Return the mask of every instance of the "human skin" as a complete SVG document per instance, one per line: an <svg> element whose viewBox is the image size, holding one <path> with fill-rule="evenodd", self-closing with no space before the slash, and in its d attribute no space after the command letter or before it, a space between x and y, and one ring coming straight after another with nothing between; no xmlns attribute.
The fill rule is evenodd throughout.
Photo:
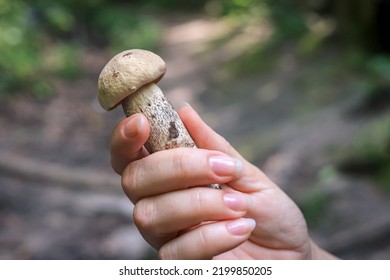
<svg viewBox="0 0 390 280"><path fill-rule="evenodd" d="M304 217L295 203L258 168L247 161L222 137L210 128L200 117L191 106L187 104L177 111L198 148L178 148L149 154L143 146L149 135L150 128L147 119L141 114L135 114L121 121L112 134L110 145L111 160L113 169L122 176L122 186L125 193L134 205L134 222L145 240L158 251L160 259L331 259L335 257L317 246L310 238ZM219 190L201 187L215 183L221 184L223 189Z"/></svg>

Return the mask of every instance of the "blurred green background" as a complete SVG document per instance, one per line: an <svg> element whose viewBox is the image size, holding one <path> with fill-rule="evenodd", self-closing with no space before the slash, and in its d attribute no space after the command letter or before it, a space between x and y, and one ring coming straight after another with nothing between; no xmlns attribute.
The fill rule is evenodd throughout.
<svg viewBox="0 0 390 280"><path fill-rule="evenodd" d="M328 0L292 1L239 0L231 1L188 1L184 4L177 1L107 1L103 0L73 1L58 1L51 3L47 1L9 1L1 0L0 5L0 21L1 35L0 40L1 62L1 94L2 98L28 88L31 93L38 97L43 97L50 93L49 76L56 75L66 79L80 78L82 70L76 61L81 49L92 48L109 48L113 53L133 46L154 50L158 47L161 34L159 19L164 15L193 12L202 13L207 17L228 18L242 28L246 25L266 23L272 25L272 35L266 43L256 45L240 62L245 64L254 58L263 58L264 53L289 42L296 45L298 52L304 56L313 55L326 45L335 44L349 54L343 61L350 70L364 71L368 76L365 95L378 94L375 88L379 84L385 83L389 74L390 63L387 54L390 47L387 29L388 1L334 1ZM251 67L266 67L256 63L245 67L238 65L234 67L252 71Z"/></svg>
<svg viewBox="0 0 390 280"><path fill-rule="evenodd" d="M269 173L301 207L316 239L337 254L348 258L390 258L390 221L388 212L390 184L390 1L384 0L273 0L155 0L151 1L97 0L60 0L54 1L0 0L0 118L3 131L0 143L0 149L41 162L57 163L65 167L80 167L110 173L107 144L111 130L122 114L100 112L95 101L97 77L105 62L114 54L125 49L140 48L152 50L168 58L167 82L162 81L172 99L191 101L216 130L226 137L248 159ZM52 184L10 175L9 169L1 167L2 181L0 218L6 226L0 236L0 244L7 244L1 258L134 258L153 257L153 251L137 255L121 251L114 241L101 241L111 233L109 227L126 226L126 218L112 221L107 213L93 218L103 226L91 232L75 227L71 240L79 239L83 245L77 246L66 238L53 241L59 249L31 249L24 239L30 232L28 218L19 205L24 202L25 186L33 183L38 193L39 185ZM350 229L367 230L381 228L377 235L346 239ZM190 71L192 63L197 79L178 75L175 79L175 71ZM95 252L89 236L95 236L95 244L110 244ZM21 230L25 232L17 240L9 239L12 232ZM68 214L57 208L58 216L66 222ZM182 54L182 59L169 63L169 57ZM31 201L30 211L41 209ZM363 221L375 221L380 217L378 224L367 224ZM18 213L16 218L10 219L9 213ZM32 230L39 236L41 232L37 229ZM377 254L378 247L386 249Z"/></svg>

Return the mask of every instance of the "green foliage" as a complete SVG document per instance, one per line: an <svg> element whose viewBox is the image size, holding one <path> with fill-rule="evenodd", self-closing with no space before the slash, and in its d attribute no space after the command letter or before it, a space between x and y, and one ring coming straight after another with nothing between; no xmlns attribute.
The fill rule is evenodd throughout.
<svg viewBox="0 0 390 280"><path fill-rule="evenodd" d="M29 10L27 5L22 1L12 1L0 0L0 51L2 55L0 57L0 98L4 97L8 92L18 90L24 87L30 87L36 83L39 79L36 75L36 71L40 64L40 58L36 55L39 51L39 33L30 26L29 17Z"/></svg>
<svg viewBox="0 0 390 280"><path fill-rule="evenodd" d="M44 53L44 57L42 59L46 72L53 74L65 79L72 80L76 79L81 76L81 69L79 65L78 59L80 56L80 49L78 45L74 45L71 43L57 43L48 47L47 47Z"/></svg>
<svg viewBox="0 0 390 280"><path fill-rule="evenodd" d="M260 15L267 16L268 14L268 7L267 2L269 1L263 0L230 0L224 1L220 0L218 1L213 1L215 6L219 5L218 11L219 9L220 14L230 16L236 16L242 18L249 18Z"/></svg>
<svg viewBox="0 0 390 280"><path fill-rule="evenodd" d="M339 165L340 170L349 173L354 173L352 174L371 176L381 186L390 191L390 178L389 174L390 168L390 117L383 117L376 120L371 124L364 128L360 133L353 141L351 145L348 149L345 149L346 152L342 153Z"/></svg>
<svg viewBox="0 0 390 280"><path fill-rule="evenodd" d="M377 79L382 81L385 82L390 82L389 80L390 74L390 56L381 55L377 55L372 57L368 60L367 67L368 72Z"/></svg>
<svg viewBox="0 0 390 280"><path fill-rule="evenodd" d="M297 202L304 216L309 227L313 227L321 223L326 211L328 205L331 199L331 195L319 191L317 187L313 187L306 191L300 201Z"/></svg>
<svg viewBox="0 0 390 280"><path fill-rule="evenodd" d="M61 6L60 4L56 3L57 4L48 5L46 9L43 10L44 16L48 23L48 24L52 29L57 30L60 32L67 32L71 30L74 28L76 21L75 17L72 15L72 11L67 7Z"/></svg>
<svg viewBox="0 0 390 280"><path fill-rule="evenodd" d="M137 6L145 9L149 9L168 12L173 12L177 11L184 12L188 11L189 12L197 12L202 11L203 7L209 1L205 0L188 0L184 1L180 0L151 0L147 1L139 0L135 0L131 2Z"/></svg>
<svg viewBox="0 0 390 280"><path fill-rule="evenodd" d="M220 16L226 16L237 19L242 24L246 22L253 22L270 21L276 29L275 34L282 39L290 38L304 34L307 30L305 22L305 10L296 1L274 0L212 0L206 5L206 9L212 14Z"/></svg>
<svg viewBox="0 0 390 280"><path fill-rule="evenodd" d="M358 102L354 106L351 111L355 114L374 112L378 112L387 107L390 103L390 81L388 77L390 77L390 55L379 54L373 55L356 48L352 48L346 60L351 70L360 73L360 79L356 82L355 91L359 96Z"/></svg>
<svg viewBox="0 0 390 280"><path fill-rule="evenodd" d="M43 98L51 92L49 66L46 62L46 45L48 39L44 32L34 23L33 16L33 11L29 6L27 2L19 0L12 1L0 0L0 31L0 51L2 54L0 57L0 72L2 73L0 77L0 98L4 98L14 93L21 91L27 91L31 94L39 98ZM71 61L75 61L74 57L64 57L57 70L62 71L68 68Z"/></svg>
<svg viewBox="0 0 390 280"><path fill-rule="evenodd" d="M361 128L357 136L352 139L348 146L342 145L337 149L334 156L338 159L338 166L341 171L356 176L364 176L373 180L380 186L390 191L390 118L384 113L388 110L390 102L390 82L388 78L390 75L390 58L388 55L380 54L373 55L363 50L359 47L348 47L345 52L345 57L337 63L332 61L332 65L337 69L336 76L343 78L343 86L350 84L347 88L346 93L349 88L354 95L353 101L349 105L348 116L355 118L365 118L369 116L370 123ZM321 69L317 67L316 74L320 73ZM308 80L312 80L310 76L305 76ZM325 76L319 75L323 81Z"/></svg>
<svg viewBox="0 0 390 280"><path fill-rule="evenodd" d="M308 5L302 4L298 1L274 0L235 0L223 1L213 0L223 6L220 8L221 14L231 19L236 19L238 26L244 26L240 28L245 31L245 26L263 26L267 29L270 35L267 39L259 38L259 43L240 56L239 60L228 61L226 66L232 75L247 75L251 73L257 73L265 70L267 71L276 66L274 57L281 53L286 46L289 48L305 55L314 52L332 32L332 27L331 22L317 15Z"/></svg>
<svg viewBox="0 0 390 280"><path fill-rule="evenodd" d="M151 16L137 14L137 13L128 9L124 9L120 7L112 6L96 11L94 17L94 21L96 28L104 33L107 40L110 44L114 52L122 51L122 50L134 47L134 48L153 49L156 47L160 38L160 28L157 22Z"/></svg>
<svg viewBox="0 0 390 280"><path fill-rule="evenodd" d="M139 48L154 49L159 39L160 30L156 21L152 17L139 13L137 8L127 5L123 1L95 0L78 1L74 0L57 0L49 3L45 0L30 1L26 0L0 0L0 66L0 98L5 98L16 93L27 93L40 98L45 98L52 92L51 81L55 76L67 79L76 79L83 73L79 64L81 51L84 46L106 46L114 52L128 48Z"/></svg>
<svg viewBox="0 0 390 280"><path fill-rule="evenodd" d="M265 61L268 68L269 52L292 42L301 54L309 54L316 50L332 32L332 26L321 11L324 7L333 6L334 2L329 0L315 1L283 0L152 0L148 1L136 0L132 1L116 0L59 0L55 1L39 0L0 0L0 74L0 98L21 91L28 91L43 97L50 91L50 81L53 76L59 75L73 80L83 74L78 64L80 51L84 47L108 47L113 53L128 48L138 48L155 49L159 42L161 31L155 16L164 13L189 11L204 12L214 16L227 17L240 25L258 25L265 22L272 27L272 36L270 40L258 46L240 58L241 64L233 67L253 72L263 65L255 61ZM386 82L389 72L389 58L379 57L370 62L366 68L377 80ZM334 6L338 12L332 16L338 23L338 27L344 23L346 27L355 17L349 12L345 15L352 15L347 22L338 17L352 5L354 1L346 1L346 3ZM362 16L368 0L360 0L359 5ZM367 84L367 92L373 92L371 85ZM359 32L359 28L354 28L354 32ZM49 52L50 59L45 58ZM366 10L372 14L372 10Z"/></svg>
<svg viewBox="0 0 390 280"><path fill-rule="evenodd" d="M319 170L314 183L312 187L308 188L297 201L300 208L305 217L309 227L314 227L321 223L330 203L332 202L333 197L332 192L328 190L328 187L334 185L340 175L335 166L331 165L325 165Z"/></svg>

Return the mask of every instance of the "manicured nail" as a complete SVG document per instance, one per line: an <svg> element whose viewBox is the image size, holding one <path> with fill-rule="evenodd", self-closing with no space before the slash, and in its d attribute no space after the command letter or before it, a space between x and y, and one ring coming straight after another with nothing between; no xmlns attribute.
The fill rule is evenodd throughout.
<svg viewBox="0 0 390 280"><path fill-rule="evenodd" d="M238 160L230 157L224 156L214 156L209 158L209 163L211 168L214 173L220 176L231 176L235 174L238 174L242 169L242 165L241 161Z"/></svg>
<svg viewBox="0 0 390 280"><path fill-rule="evenodd" d="M254 230L256 226L256 222L254 219L248 218L243 218L227 223L226 226L228 232L233 235L244 235L248 234Z"/></svg>
<svg viewBox="0 0 390 280"><path fill-rule="evenodd" d="M238 193L227 193L223 195L224 203L231 209L235 211L244 211L249 209L252 205L252 200L250 196Z"/></svg>
<svg viewBox="0 0 390 280"><path fill-rule="evenodd" d="M132 138L138 135L139 129L141 125L142 120L140 116L133 116L126 124L124 127L123 131L124 135L128 138Z"/></svg>
<svg viewBox="0 0 390 280"><path fill-rule="evenodd" d="M183 103L179 104L178 110L179 110L185 107L191 107L191 105L187 102L181 102Z"/></svg>

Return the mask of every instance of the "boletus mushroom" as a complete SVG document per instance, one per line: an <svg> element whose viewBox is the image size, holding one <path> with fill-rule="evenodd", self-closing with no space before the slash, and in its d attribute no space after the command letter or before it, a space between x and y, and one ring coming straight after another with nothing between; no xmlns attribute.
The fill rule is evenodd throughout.
<svg viewBox="0 0 390 280"><path fill-rule="evenodd" d="M129 116L135 113L141 113L145 115L150 124L150 135L144 146L150 154L158 151L180 147L197 147L186 129L179 116L156 83L161 80L166 72L166 65L161 57L147 50L134 49L121 52L113 57L105 66L100 74L98 82L98 98L101 105L105 110L111 110L120 104L122 105L125 115ZM219 184L213 184L209 187L216 188L220 188Z"/></svg>

